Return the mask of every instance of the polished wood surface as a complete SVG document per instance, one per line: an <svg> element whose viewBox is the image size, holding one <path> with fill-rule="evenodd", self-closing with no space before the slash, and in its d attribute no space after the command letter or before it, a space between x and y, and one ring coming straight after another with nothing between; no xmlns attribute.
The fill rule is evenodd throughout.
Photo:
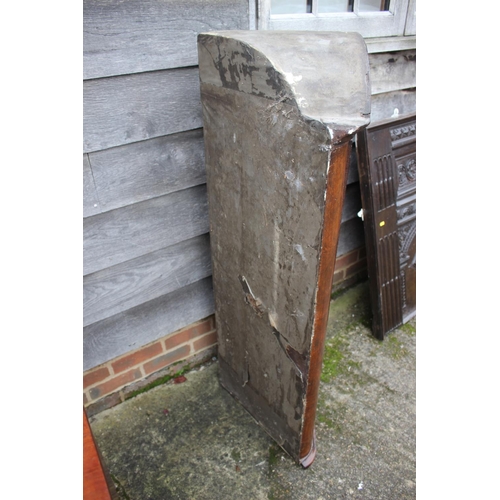
<svg viewBox="0 0 500 500"><path fill-rule="evenodd" d="M93 437L86 413L83 410L83 500L113 500L109 490L105 474L95 441Z"/></svg>
<svg viewBox="0 0 500 500"><path fill-rule="evenodd" d="M332 285L340 227L342 211L346 188L349 160L350 142L348 141L343 144L332 149L331 164L328 172L323 233L321 243L321 251L316 301L316 313L314 321L314 333L311 340L310 362L308 375L302 434L300 448L300 461L305 468L313 462L316 452L314 434L314 428L322 364Z"/></svg>

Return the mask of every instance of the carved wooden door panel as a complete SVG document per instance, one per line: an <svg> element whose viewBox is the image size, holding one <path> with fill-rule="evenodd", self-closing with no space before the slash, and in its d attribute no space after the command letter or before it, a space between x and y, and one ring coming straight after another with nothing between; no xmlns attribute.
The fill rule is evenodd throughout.
<svg viewBox="0 0 500 500"><path fill-rule="evenodd" d="M385 334L410 319L416 312L416 114L397 119L373 124L358 134L357 141L358 160L363 210L368 269L373 317L372 331L377 338L383 339Z"/></svg>
<svg viewBox="0 0 500 500"><path fill-rule="evenodd" d="M242 32L229 31L198 35L210 227L213 277L221 384L247 409L284 450L306 468L315 458L314 425L333 274L348 167L350 140L357 131L368 124L370 111L369 68L365 42L357 33L329 33L272 31Z"/></svg>

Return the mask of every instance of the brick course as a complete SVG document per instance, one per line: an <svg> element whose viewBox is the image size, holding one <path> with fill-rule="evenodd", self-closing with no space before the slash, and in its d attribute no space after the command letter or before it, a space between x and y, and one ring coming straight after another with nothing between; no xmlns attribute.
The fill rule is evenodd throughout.
<svg viewBox="0 0 500 500"><path fill-rule="evenodd" d="M162 346L160 342L156 342L136 352L118 359L118 360L111 363L112 366L115 373L119 373L127 369L140 364L145 361L147 361L163 352Z"/></svg>
<svg viewBox="0 0 500 500"><path fill-rule="evenodd" d="M358 280L366 278L367 274L366 265L366 248L363 246L339 257L336 261L333 283L333 292L350 286L357 282Z"/></svg>
<svg viewBox="0 0 500 500"><path fill-rule="evenodd" d="M95 400L102 396L113 392L121 387L125 385L141 378L142 374L141 369L137 368L124 373L114 377L96 386L89 389L89 393L92 400Z"/></svg>
<svg viewBox="0 0 500 500"><path fill-rule="evenodd" d="M216 344L215 317L213 315L156 341L92 369L84 374L84 406L90 410L89 415L113 406L124 400L125 396L138 387L146 385L147 381L166 370L172 373L191 362L199 363L210 359L216 352Z"/></svg>
<svg viewBox="0 0 500 500"><path fill-rule="evenodd" d="M357 262L349 266L345 271L345 277L347 278L352 276L356 274L364 269L366 269L366 259L362 259Z"/></svg>
<svg viewBox="0 0 500 500"><path fill-rule="evenodd" d="M201 323L197 323L186 328L168 337L163 341L166 351L174 348L195 338L200 336L212 329L212 321L205 321Z"/></svg>
<svg viewBox="0 0 500 500"><path fill-rule="evenodd" d="M337 259L336 258L335 268L337 269L341 269L346 267L358 261L359 257L359 249L355 250L343 255Z"/></svg>
<svg viewBox="0 0 500 500"><path fill-rule="evenodd" d="M187 357L190 354L191 350L189 345L185 345L172 351L162 355L144 364L144 370L146 375L148 375L175 362Z"/></svg>
<svg viewBox="0 0 500 500"><path fill-rule="evenodd" d="M333 284L336 284L342 282L344 279L344 270L339 270L341 271L337 271L334 273Z"/></svg>
<svg viewBox="0 0 500 500"><path fill-rule="evenodd" d="M99 367L88 372L84 374L83 381L83 387L86 388L99 382L105 379L110 376L110 370L106 367Z"/></svg>
<svg viewBox="0 0 500 500"><path fill-rule="evenodd" d="M217 334L215 331L206 335L199 339L194 342L194 350L195 352L215 344L216 342L217 344Z"/></svg>

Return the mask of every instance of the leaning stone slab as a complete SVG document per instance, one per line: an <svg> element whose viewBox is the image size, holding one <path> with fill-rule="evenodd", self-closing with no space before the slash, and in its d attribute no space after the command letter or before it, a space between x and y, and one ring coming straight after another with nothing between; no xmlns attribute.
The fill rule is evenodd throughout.
<svg viewBox="0 0 500 500"><path fill-rule="evenodd" d="M221 383L255 418L285 451L306 468L315 458L314 424L332 280L348 167L350 141L355 133L369 123L370 111L369 67L366 46L361 36L357 33L229 31L198 35L198 46L205 143L212 260Z"/></svg>

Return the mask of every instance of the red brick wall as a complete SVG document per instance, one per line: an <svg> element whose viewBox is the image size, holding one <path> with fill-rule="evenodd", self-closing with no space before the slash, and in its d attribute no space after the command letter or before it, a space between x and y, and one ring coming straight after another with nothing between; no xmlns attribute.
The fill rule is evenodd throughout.
<svg viewBox="0 0 500 500"><path fill-rule="evenodd" d="M335 291L350 286L356 282L367 278L366 248L363 246L337 258L335 266L333 285L333 291Z"/></svg>
<svg viewBox="0 0 500 500"><path fill-rule="evenodd" d="M212 315L172 334L85 372L83 377L84 403L89 416L124 401L128 394L167 374L171 375L188 365L193 366L209 359L216 354L217 337L215 327L215 317ZM336 262L333 284L333 291L349 286L359 280L366 278L366 249L362 247L339 257Z"/></svg>
<svg viewBox="0 0 500 500"><path fill-rule="evenodd" d="M209 359L216 353L216 339L215 320L213 315L156 341L92 369L83 374L84 405L87 409L88 414L91 415L124 401L129 393L146 385L167 374L173 374L188 365L193 366Z"/></svg>

